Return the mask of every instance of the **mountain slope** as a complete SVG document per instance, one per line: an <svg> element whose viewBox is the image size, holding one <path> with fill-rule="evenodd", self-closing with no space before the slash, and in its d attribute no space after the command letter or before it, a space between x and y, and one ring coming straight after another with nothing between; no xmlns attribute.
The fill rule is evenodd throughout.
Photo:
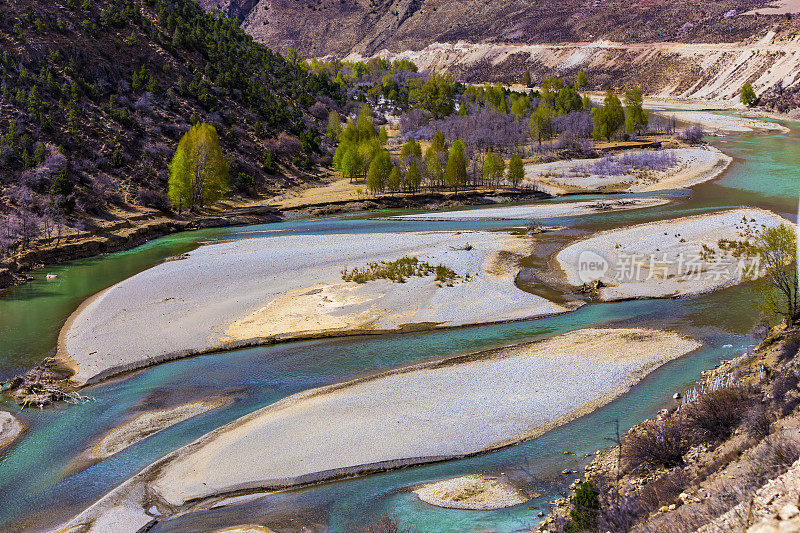
<svg viewBox="0 0 800 533"><path fill-rule="evenodd" d="M505 2L487 2L477 0L203 0L205 8L218 8L242 19L244 29L259 41L281 50L293 45L308 55L320 56L327 54L345 55L352 52L370 56L384 48L392 52L409 49L418 50L434 42L455 42L461 40L474 43L547 43L610 40L620 42L656 42L665 41L710 42L732 42L744 39L776 24L791 25L792 21L783 16L744 16L739 14L770 4L770 0L633 0L558 0L550 2L531 2L524 0Z"/></svg>
<svg viewBox="0 0 800 533"><path fill-rule="evenodd" d="M0 255L25 247L26 242L51 231L54 224L83 229L147 207L165 209L167 165L179 138L197 120L213 123L220 134L222 147L230 162L232 182L246 172L244 187L249 193L275 191L305 178L297 165L310 169L321 156L316 121L339 96L339 89L326 78L308 73L247 36L234 20L207 13L192 0L58 0L54 2L17 1L0 3L0 202ZM266 148L280 160L280 168L261 168Z"/></svg>

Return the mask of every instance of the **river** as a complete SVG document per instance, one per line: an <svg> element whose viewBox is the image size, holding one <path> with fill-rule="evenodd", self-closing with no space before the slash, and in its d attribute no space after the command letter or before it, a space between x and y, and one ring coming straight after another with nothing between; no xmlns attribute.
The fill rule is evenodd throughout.
<svg viewBox="0 0 800 533"><path fill-rule="evenodd" d="M757 315L750 287L740 286L709 294L674 300L590 304L570 314L536 320L442 331L297 342L209 355L171 362L85 389L94 400L81 405L27 411L17 414L30 430L0 458L0 530L39 529L65 521L155 459L221 425L296 392L417 361L547 336L589 326L638 326L676 329L706 342L696 353L665 365L620 399L593 413L535 439L479 457L401 470L276 494L245 503L204 511L161 522L155 531L185 531L259 522L281 531L299 530L303 526L328 527L335 532L392 511L404 523L420 531L516 531L537 523L537 516L576 476L560 476L561 469L578 469L588 461L585 454L607 446L618 418L622 430L650 416L671 400L671 395L698 378L699 372L736 355L754 343L747 334ZM185 252L207 241L288 233L360 233L455 229L499 229L521 224L505 222L420 222L379 220L388 211L361 218L332 218L190 232L164 237L130 251L40 269L32 282L0 295L0 381L37 363L45 355L52 354L60 326L83 299L170 256ZM552 247L595 231L741 205L767 208L796 221L799 189L800 128L791 124L789 135L713 138L712 143L735 158L730 168L719 179L676 194L673 202L661 207L547 221L570 228L550 237ZM474 472L501 472L539 492L542 496L516 508L487 512L447 510L424 505L406 489L413 484ZM235 397L234 403L172 427L90 467L75 458L135 411L164 403L181 403L221 392ZM11 402L0 402L0 408L16 413L17 409ZM56 280L45 280L47 272L59 274Z"/></svg>

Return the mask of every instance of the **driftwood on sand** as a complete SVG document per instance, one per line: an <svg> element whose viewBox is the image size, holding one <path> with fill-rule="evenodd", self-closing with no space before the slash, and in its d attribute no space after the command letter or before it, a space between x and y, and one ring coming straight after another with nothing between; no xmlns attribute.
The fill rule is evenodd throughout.
<svg viewBox="0 0 800 533"><path fill-rule="evenodd" d="M62 367L55 358L46 358L38 365L32 369L5 382L0 385L0 390L16 401L21 408L30 407L37 407L41 408L62 401L74 404L86 401L89 397L80 395L69 381L70 372Z"/></svg>

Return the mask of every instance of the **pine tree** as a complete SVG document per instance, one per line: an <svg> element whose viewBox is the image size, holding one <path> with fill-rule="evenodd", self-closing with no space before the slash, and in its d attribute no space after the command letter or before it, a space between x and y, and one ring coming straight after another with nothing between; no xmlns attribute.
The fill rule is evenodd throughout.
<svg viewBox="0 0 800 533"><path fill-rule="evenodd" d="M523 73L522 77L521 84L526 87L531 87L532 85L532 80L531 75L529 70L525 70Z"/></svg>
<svg viewBox="0 0 800 533"><path fill-rule="evenodd" d="M576 77L575 88L576 90L580 90L588 85L588 78L584 71L579 71Z"/></svg>

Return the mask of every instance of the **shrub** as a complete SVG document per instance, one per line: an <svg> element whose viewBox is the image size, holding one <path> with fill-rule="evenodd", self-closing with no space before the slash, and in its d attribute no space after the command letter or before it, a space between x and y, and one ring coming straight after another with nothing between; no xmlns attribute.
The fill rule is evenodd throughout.
<svg viewBox="0 0 800 533"><path fill-rule="evenodd" d="M594 528L597 520L597 515L600 508L600 503L597 489L588 481L583 483L576 489L573 501L573 508L570 512L572 523L577 530L580 531Z"/></svg>
<svg viewBox="0 0 800 533"><path fill-rule="evenodd" d="M653 468L678 466L683 464L683 457L690 447L684 436L684 426L678 418L672 418L668 420L658 420L648 421L625 437L623 441L623 454L630 469L636 470L642 467Z"/></svg>
<svg viewBox="0 0 800 533"><path fill-rule="evenodd" d="M694 125L687 128L682 132L680 139L685 142L689 144L697 144L701 142L703 137L706 134L700 125Z"/></svg>
<svg viewBox="0 0 800 533"><path fill-rule="evenodd" d="M770 434L772 424L775 420L774 416L770 411L767 405L761 402L758 402L748 409L743 418L744 428L748 435L760 440Z"/></svg>
<svg viewBox="0 0 800 533"><path fill-rule="evenodd" d="M171 208L169 200L166 194L162 191L158 191L141 188L137 191L136 200L140 205L156 209L165 212L169 212Z"/></svg>
<svg viewBox="0 0 800 533"><path fill-rule="evenodd" d="M252 192L255 187L255 182L254 178L250 175L244 172L239 172L234 184L237 190L244 192Z"/></svg>
<svg viewBox="0 0 800 533"><path fill-rule="evenodd" d="M754 398L749 390L741 387L726 388L702 394L697 401L683 406L681 413L683 420L683 425L688 437L696 443L703 442L721 442L729 437L742 421Z"/></svg>

